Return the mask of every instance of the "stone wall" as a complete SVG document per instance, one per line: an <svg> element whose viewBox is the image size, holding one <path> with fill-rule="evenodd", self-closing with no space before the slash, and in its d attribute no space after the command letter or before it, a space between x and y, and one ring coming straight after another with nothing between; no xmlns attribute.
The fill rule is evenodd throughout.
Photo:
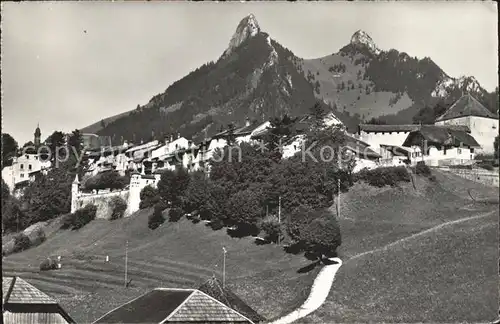
<svg viewBox="0 0 500 324"><path fill-rule="evenodd" d="M450 172L466 179L480 183L488 186L495 187L499 187L499 171L491 171L479 169L467 169L445 168L439 168L444 171Z"/></svg>
<svg viewBox="0 0 500 324"><path fill-rule="evenodd" d="M110 201L115 197L121 197L129 206L129 190L122 190L116 191L93 194L79 193L77 200L77 209L80 209L84 207L89 204L93 204L97 206L96 219L109 219L112 211L110 207ZM131 213L128 206L124 216L125 217L129 216Z"/></svg>

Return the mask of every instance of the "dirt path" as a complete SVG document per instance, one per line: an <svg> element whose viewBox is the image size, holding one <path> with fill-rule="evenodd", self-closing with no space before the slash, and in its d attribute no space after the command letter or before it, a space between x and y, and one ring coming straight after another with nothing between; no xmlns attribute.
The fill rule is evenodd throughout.
<svg viewBox="0 0 500 324"><path fill-rule="evenodd" d="M354 256L345 261L344 264L361 257L381 251L384 251L396 245L404 242L418 237L438 230L444 227L450 226L458 223L465 222L471 220L488 217L493 214L499 212L495 210L487 213L468 217L452 221L446 222L425 230L414 234L404 238L398 240L388 244L382 247L361 253Z"/></svg>
<svg viewBox="0 0 500 324"><path fill-rule="evenodd" d="M332 258L333 264L325 265L315 279L308 298L299 308L287 315L271 323L272 324L288 324L308 315L320 307L325 301L329 294L335 275L342 264L342 261L338 258Z"/></svg>

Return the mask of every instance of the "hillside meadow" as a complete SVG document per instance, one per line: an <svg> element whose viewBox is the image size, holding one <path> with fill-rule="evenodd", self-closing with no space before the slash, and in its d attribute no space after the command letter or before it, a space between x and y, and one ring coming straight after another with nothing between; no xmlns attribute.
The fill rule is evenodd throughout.
<svg viewBox="0 0 500 324"><path fill-rule="evenodd" d="M341 196L341 213L339 218L343 239L339 254L344 263L335 280L328 300L318 311L303 319L303 323L378 321L390 322L441 321L485 321L492 320L498 307L489 302L498 300L497 236L498 226L498 189L488 188L452 175L435 171L437 182L416 177L416 191L410 183L395 187L376 188L358 183ZM78 231L61 230L51 231L43 245L3 258L2 275L18 275L55 297L78 322L91 322L117 306L155 287L173 287L196 288L212 276L222 277L223 246L227 249L226 283L230 289L266 318L274 318L292 310L305 300L319 267L309 267L312 262L301 255L286 254L277 244L256 244L254 238L231 238L225 229L214 231L202 222L195 224L185 219L175 223L166 222L154 231L148 228L147 219L152 210L146 209L129 218L112 221L95 220ZM62 270L39 272L39 264L45 257L62 255ZM125 249L128 245L128 277L130 288L124 288ZM111 262L104 262L107 254ZM476 202L470 198L469 189ZM57 221L49 227L57 227Z"/></svg>

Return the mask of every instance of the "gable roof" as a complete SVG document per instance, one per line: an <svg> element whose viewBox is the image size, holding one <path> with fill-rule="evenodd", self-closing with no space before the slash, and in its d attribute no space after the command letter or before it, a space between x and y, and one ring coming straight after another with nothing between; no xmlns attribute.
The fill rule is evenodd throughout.
<svg viewBox="0 0 500 324"><path fill-rule="evenodd" d="M267 320L258 313L231 291L227 287L223 287L220 281L214 277L208 280L197 289L201 291L240 313L255 323L263 322Z"/></svg>
<svg viewBox="0 0 500 324"><path fill-rule="evenodd" d="M10 304L58 304L56 300L41 291L35 287L24 280L18 277L2 277L2 289L3 293L2 298L2 303L5 304L9 303Z"/></svg>
<svg viewBox="0 0 500 324"><path fill-rule="evenodd" d="M474 116L490 118L494 118L498 119L498 115L490 111L483 105L479 101L469 94L466 94L459 99L442 115L437 118L436 121L440 121L462 117L469 116Z"/></svg>
<svg viewBox="0 0 500 324"><path fill-rule="evenodd" d="M418 130L410 133L402 145L408 147L415 143L414 139L416 135L420 134L424 140L425 140L430 144L437 144L451 146L457 146L464 145L470 147L480 147L476 140L471 135L464 131L458 130L452 128L442 127L431 125L424 125Z"/></svg>
<svg viewBox="0 0 500 324"><path fill-rule="evenodd" d="M58 313L69 323L76 323L67 312L61 307L57 301L26 281L18 277L2 277L2 302L3 310L18 313ZM20 316L15 318L20 321Z"/></svg>
<svg viewBox="0 0 500 324"><path fill-rule="evenodd" d="M93 323L177 323L181 322L185 323L194 322L202 323L215 322L231 322L252 323L249 319L199 290L193 289L179 289L157 288L149 292L136 298L125 304L109 312Z"/></svg>

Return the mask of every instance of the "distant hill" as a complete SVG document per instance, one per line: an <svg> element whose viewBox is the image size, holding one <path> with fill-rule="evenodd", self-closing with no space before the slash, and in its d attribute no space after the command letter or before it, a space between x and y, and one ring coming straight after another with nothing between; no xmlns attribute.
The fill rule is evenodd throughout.
<svg viewBox="0 0 500 324"><path fill-rule="evenodd" d="M316 100L322 102L324 108L335 113L349 129L354 130L358 123L379 116L392 123L409 123L422 107L433 105L440 100L454 101L465 91L472 94L493 111L498 108L498 91L496 97L483 89L473 77L451 78L429 58L419 60L397 50L381 51L367 33L358 30L352 37L350 42L337 53L322 58L307 60L301 59L261 30L255 16L249 15L240 22L227 48L216 62L208 62L171 85L162 93L155 96L145 105L124 113L104 119L82 129L85 132L95 132L101 135L110 135L116 143L122 138L133 141L159 139L168 134L180 132L183 136L198 139L203 136L210 136L229 124L242 125L247 117L257 121L262 121L285 114L296 115L307 113Z"/></svg>

